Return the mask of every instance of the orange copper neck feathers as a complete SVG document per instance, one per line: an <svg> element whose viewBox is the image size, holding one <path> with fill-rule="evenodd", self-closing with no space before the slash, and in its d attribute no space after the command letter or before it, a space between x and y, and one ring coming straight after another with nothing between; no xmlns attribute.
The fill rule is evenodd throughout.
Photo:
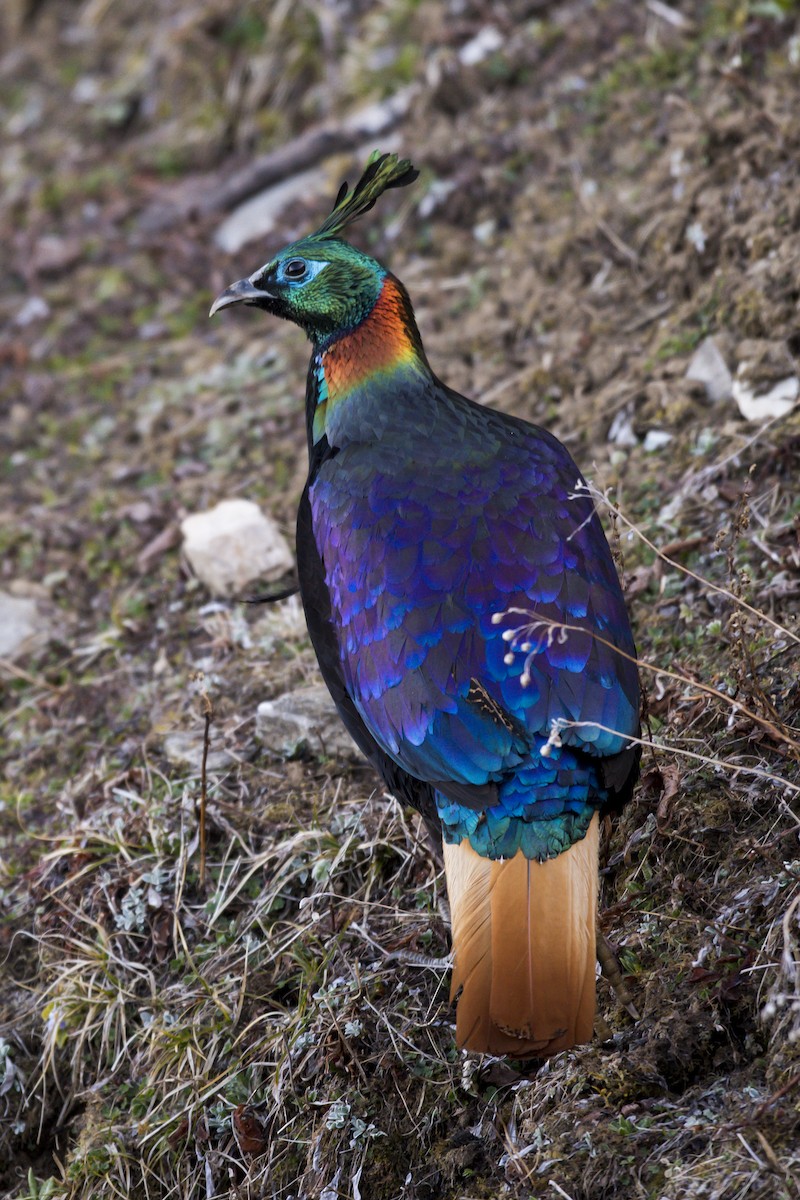
<svg viewBox="0 0 800 1200"><path fill-rule="evenodd" d="M357 388L373 377L423 357L422 346L407 296L398 281L387 274L377 300L370 313L356 328L336 340L322 354L321 358L329 399L333 400Z"/></svg>

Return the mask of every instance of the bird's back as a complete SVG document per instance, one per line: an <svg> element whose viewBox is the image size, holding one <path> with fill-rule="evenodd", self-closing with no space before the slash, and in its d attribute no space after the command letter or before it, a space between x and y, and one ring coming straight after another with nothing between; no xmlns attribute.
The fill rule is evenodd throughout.
<svg viewBox="0 0 800 1200"><path fill-rule="evenodd" d="M544 431L467 401L435 381L414 388L382 386L361 400L359 435L322 459L310 481L309 496L315 543L320 550L344 679L362 717L384 751L449 794L448 784L497 787L513 776L550 736L554 721L566 723L560 737L565 746L595 758L610 758L626 749L626 738L638 728L638 685L630 627L610 551L578 470L564 447ZM371 405L385 415L375 437L367 415Z"/></svg>

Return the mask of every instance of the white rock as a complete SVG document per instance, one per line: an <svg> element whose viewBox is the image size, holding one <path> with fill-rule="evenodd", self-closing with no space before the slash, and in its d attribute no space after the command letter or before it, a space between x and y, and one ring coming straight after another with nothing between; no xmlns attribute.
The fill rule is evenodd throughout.
<svg viewBox="0 0 800 1200"><path fill-rule="evenodd" d="M634 446L638 445L638 439L634 430L632 412L630 408L624 408L617 413L611 423L608 433L608 441L619 446Z"/></svg>
<svg viewBox="0 0 800 1200"><path fill-rule="evenodd" d="M398 90L386 98L358 108L344 119L343 124L345 128L370 137L385 133L393 128L405 114L418 90L415 84Z"/></svg>
<svg viewBox="0 0 800 1200"><path fill-rule="evenodd" d="M293 553L273 520L261 512L255 503L242 499L229 499L221 502L210 510L188 516L181 523L184 553L195 573L215 596L236 596L250 583L258 579L277 580L294 569Z"/></svg>
<svg viewBox="0 0 800 1200"><path fill-rule="evenodd" d="M454 181L440 180L434 180L429 186L427 191L418 204L418 214L423 219L429 218L458 186Z"/></svg>
<svg viewBox="0 0 800 1200"><path fill-rule="evenodd" d="M740 365L732 389L734 398L741 414L747 421L762 422L788 415L794 408L800 393L800 379L795 375L779 381L769 390L759 395L746 383L738 377L749 364L744 363Z"/></svg>
<svg viewBox="0 0 800 1200"><path fill-rule="evenodd" d="M72 90L72 98L76 103L89 105L94 103L99 99L102 90L100 81L96 76L84 75L77 80Z"/></svg>
<svg viewBox="0 0 800 1200"><path fill-rule="evenodd" d="M706 234L702 225L698 220L690 224L685 231L685 237L700 255L704 252L706 245Z"/></svg>
<svg viewBox="0 0 800 1200"><path fill-rule="evenodd" d="M476 65L503 46L503 38L498 29L492 26L484 26L475 36L462 46L458 53L459 60L466 66Z"/></svg>
<svg viewBox="0 0 800 1200"><path fill-rule="evenodd" d="M707 337L697 348L692 358L686 373L686 378L704 384L709 401L715 403L727 400L732 396L733 379L723 357L713 337Z"/></svg>
<svg viewBox="0 0 800 1200"><path fill-rule="evenodd" d="M478 242L482 244L488 243L496 231L497 223L492 217L475 225L473 229L473 235Z"/></svg>
<svg viewBox="0 0 800 1200"><path fill-rule="evenodd" d="M38 607L35 599L21 596L13 596L0 590L0 658L12 659L40 648L47 641L47 624Z"/></svg>
<svg viewBox="0 0 800 1200"><path fill-rule="evenodd" d="M657 452L667 445L673 438L673 434L667 431L654 429L647 432L643 442L643 449L647 452Z"/></svg>
<svg viewBox="0 0 800 1200"><path fill-rule="evenodd" d="M259 704L256 716L256 734L267 749L281 757L292 757L304 751L323 757L356 761L362 760L362 755L348 734L327 689L322 683L306 686Z"/></svg>
<svg viewBox="0 0 800 1200"><path fill-rule="evenodd" d="M25 327L36 321L42 320L49 316L51 311L49 306L43 298L37 295L31 295L22 305L14 317L14 324L21 328Z"/></svg>
<svg viewBox="0 0 800 1200"><path fill-rule="evenodd" d="M679 492L659 511L657 518L657 523L662 529L671 525L677 518L685 502L685 496Z"/></svg>

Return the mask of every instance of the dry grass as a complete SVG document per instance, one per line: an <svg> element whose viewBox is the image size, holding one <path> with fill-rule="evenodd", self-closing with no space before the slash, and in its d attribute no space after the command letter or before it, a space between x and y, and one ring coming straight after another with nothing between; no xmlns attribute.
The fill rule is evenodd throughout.
<svg viewBox="0 0 800 1200"><path fill-rule="evenodd" d="M329 782L309 801L293 792L280 799L287 819L253 828L217 780L209 804L209 889L199 888L195 780L166 782L143 774L119 787L40 861L31 890L37 910L24 956L37 970L19 985L31 989L42 1025L38 1062L17 1097L17 1119L46 1121L56 1149L59 1129L81 1109L80 1134L71 1156L69 1195L135 1195L141 1187L162 1194L235 1180L257 1194L268 1178L278 1194L288 1194L298 1176L317 1174L320 1151L357 1172L374 1140L388 1132L376 1129L368 1104L377 1071L419 1133L428 1123L437 1092L453 1085L447 1064L452 1033L436 999L445 971L435 971L432 991L386 961L389 953L403 947L445 953L444 928L435 908L441 882L420 851L416 830L397 807ZM233 1113L242 1106L254 1106L264 1133L257 1162L237 1148Z"/></svg>
<svg viewBox="0 0 800 1200"><path fill-rule="evenodd" d="M490 1145L511 1195L521 1186L537 1194L649 1195L656 1178L669 1196L797 1196L790 1181L798 1160L787 1137L798 1084L800 870L783 852L797 837L796 728L764 721L739 698L696 678L710 663L711 645L698 638L681 661L656 671L650 706L667 713L651 746L660 750L654 767L645 751L644 789L605 843L604 918L644 1018L633 1026L603 990L603 1019L618 1031L609 1043L526 1069L456 1055L447 992L447 929L440 912L444 883L412 820L390 799L365 792L365 782L326 778L295 763L289 788L282 771L267 780L245 765L208 779L207 888L200 884L198 805L201 775L162 774L145 763L95 789L82 818L45 850L28 879L29 908L18 911L11 951L19 997L15 1024L32 1032L16 1043L5 1033L6 1105L12 1128L48 1146L56 1169L43 1195L58 1197L205 1195L268 1196L357 1194L398 1181L404 1154L413 1178L445 1180L470 1177ZM725 595L728 623L745 602L692 570L683 573L702 592ZM714 680L733 673L743 640L715 636L732 661L715 660ZM276 609L268 624L296 638L297 623ZM764 614L772 635L793 645L796 634ZM763 703L762 683L752 676L749 704ZM724 1168L725 1192L708 1191Z"/></svg>

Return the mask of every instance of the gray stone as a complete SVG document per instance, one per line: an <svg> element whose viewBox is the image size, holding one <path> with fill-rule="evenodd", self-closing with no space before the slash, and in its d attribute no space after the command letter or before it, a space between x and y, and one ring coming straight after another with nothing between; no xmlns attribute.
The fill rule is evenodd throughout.
<svg viewBox="0 0 800 1200"><path fill-rule="evenodd" d="M791 376L779 381L759 394L739 378L738 374L733 386L733 395L740 412L747 421L756 422L764 422L788 415L794 408L800 395L800 377Z"/></svg>
<svg viewBox="0 0 800 1200"><path fill-rule="evenodd" d="M256 735L268 750L279 757L290 758L304 752L310 753L316 756L351 761L362 761L363 757L345 729L326 687L320 683L306 686L259 704L256 716Z"/></svg>
<svg viewBox="0 0 800 1200"><path fill-rule="evenodd" d="M199 776L201 772L204 737L203 731L184 731L178 730L165 735L163 742L164 754L171 764L178 767L188 766ZM230 767L236 761L224 748L214 748L215 734L212 724L210 735L210 742L206 765L208 772L219 773Z"/></svg>
<svg viewBox="0 0 800 1200"><path fill-rule="evenodd" d="M14 324L21 328L25 327L36 321L42 320L48 317L51 311L50 307L42 297L37 295L31 295L24 301L14 317Z"/></svg>
<svg viewBox="0 0 800 1200"><path fill-rule="evenodd" d="M737 355L739 362L733 387L733 396L741 414L747 421L762 422L786 416L794 409L800 397L800 383L794 358L785 342L762 339L748 339L741 342Z"/></svg>
<svg viewBox="0 0 800 1200"><path fill-rule="evenodd" d="M194 572L216 597L238 596L254 580L278 580L294 569L294 559L286 540L273 520L261 512L255 503L243 499L229 499L221 502L211 510L186 517L181 524L184 553Z"/></svg>
<svg viewBox="0 0 800 1200"><path fill-rule="evenodd" d="M24 596L16 596L0 591L0 658L12 659L39 649L46 643L48 626L46 620L40 610L35 599Z"/></svg>
<svg viewBox="0 0 800 1200"><path fill-rule="evenodd" d="M608 433L608 441L619 446L629 447L638 445L638 439L634 430L632 410L629 406L617 412L612 421Z"/></svg>
<svg viewBox="0 0 800 1200"><path fill-rule="evenodd" d="M686 378L704 384L709 401L715 403L731 399L733 381L729 370L717 344L713 337L707 337L697 348L692 358L686 373Z"/></svg>
<svg viewBox="0 0 800 1200"><path fill-rule="evenodd" d="M673 438L673 434L667 431L654 429L647 432L643 442L643 448L647 453L657 452L664 448Z"/></svg>
<svg viewBox="0 0 800 1200"><path fill-rule="evenodd" d="M459 59L465 66L472 66L476 65L501 48L504 43L503 36L496 27L487 25L480 29L478 33L462 46L458 52Z"/></svg>

